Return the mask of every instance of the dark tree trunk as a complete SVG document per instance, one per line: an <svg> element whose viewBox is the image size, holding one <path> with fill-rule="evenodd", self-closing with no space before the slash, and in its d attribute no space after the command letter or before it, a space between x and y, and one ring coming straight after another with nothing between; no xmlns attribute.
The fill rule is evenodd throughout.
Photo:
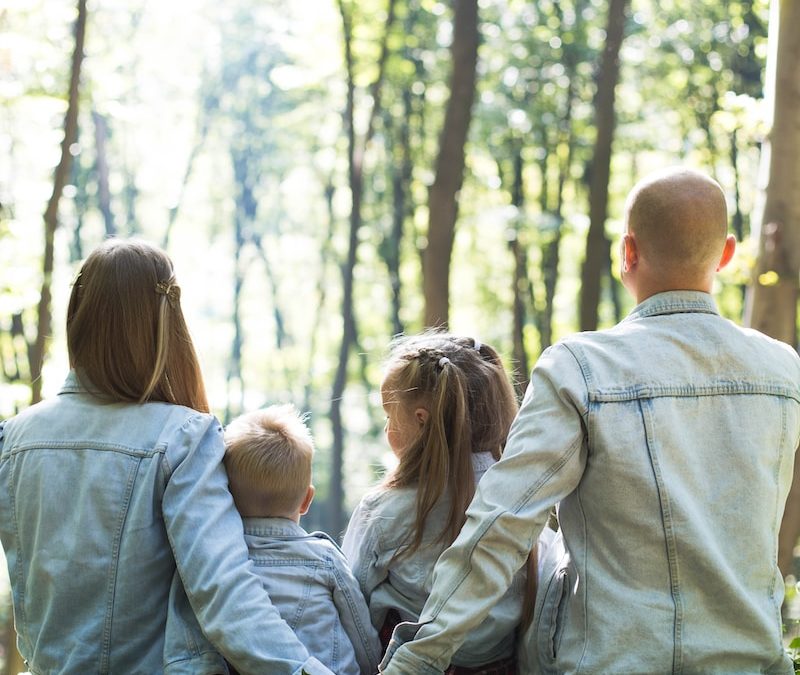
<svg viewBox="0 0 800 675"><path fill-rule="evenodd" d="M53 190L44 214L45 242L43 260L43 278L38 311L38 322L37 335L30 361L31 381L31 402L35 403L41 400L42 384L41 374L51 335L51 287L54 264L54 242L55 232L58 226L58 209L63 190L70 173L72 158L70 148L77 140L80 76L83 57L87 15L86 0L78 0L78 14L74 29L75 40L72 58L67 110L64 123L64 135L61 146L61 154L59 162L55 169Z"/></svg>
<svg viewBox="0 0 800 675"><path fill-rule="evenodd" d="M514 235L509 244L514 262L514 270L512 280L512 293L513 300L512 309L513 325L512 329L513 343L512 355L514 370L514 383L518 396L522 396L527 388L529 379L530 367L524 338L525 326L527 322L526 304L530 295L530 282L528 274L528 265L527 244L520 226L523 221L525 195L524 191L522 143L516 142L513 149L513 179L511 193L511 203L516 209Z"/></svg>
<svg viewBox="0 0 800 675"><path fill-rule="evenodd" d="M780 2L779 7L779 24L774 89L774 115L769 140L769 176L763 213L758 257L753 282L748 294L745 320L747 324L797 348L798 280L800 272L800 126L797 122L797 112L800 107L800 41L796 38L800 31L800 2ZM795 461L795 480L787 502L779 538L779 565L784 574L792 572L793 551L800 534L800 481L798 477L799 452Z"/></svg>
<svg viewBox="0 0 800 675"><path fill-rule="evenodd" d="M462 186L465 161L465 145L469 129L474 98L478 47L478 0L455 0L455 13L451 51L453 66L450 87L450 98L447 105L440 141L434 181L429 193L429 220L428 243L423 255L423 285L425 301L424 321L426 326L447 325L449 314L449 285L450 265L458 208L458 193Z"/></svg>
<svg viewBox="0 0 800 675"><path fill-rule="evenodd" d="M352 49L352 16L345 5L345 0L338 1L342 21L345 63L347 75L347 90L345 120L348 142L348 176L351 195L351 205L347 255L342 267L342 334L337 365L332 388L330 415L333 437L330 500L330 531L337 537L344 527L344 499L343 478L344 430L341 412L341 404L346 384L350 351L357 340L353 298L354 272L356 266L359 231L362 223L363 175L363 164L365 152L374 133L374 124L381 105L381 91L388 52L388 38L395 16L395 0L389 0L385 28L378 65L378 74L372 86L372 106L363 138L357 139L354 121L355 89L354 59Z"/></svg>
<svg viewBox="0 0 800 675"><path fill-rule="evenodd" d="M610 258L610 243L605 232L612 147L615 122L615 90L619 74L619 52L623 39L628 0L610 0L606 33L606 41L599 74L595 99L595 115L597 132L591 168L589 205L590 225L587 239L585 260L582 269L579 322L581 330L593 330L597 329L601 282L604 270Z"/></svg>

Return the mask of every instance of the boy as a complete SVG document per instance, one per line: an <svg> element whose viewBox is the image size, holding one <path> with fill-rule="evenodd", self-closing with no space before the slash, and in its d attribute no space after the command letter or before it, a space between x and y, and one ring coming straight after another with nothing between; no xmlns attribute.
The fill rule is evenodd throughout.
<svg viewBox="0 0 800 675"><path fill-rule="evenodd" d="M304 422L291 405L271 407L241 416L233 421L225 431L225 464L229 478L229 486L244 523L245 538L254 567L275 606L309 652L337 674L375 673L380 655L380 647L365 601L340 549L326 534L317 532L309 534L297 523L307 511L315 494L311 476L314 448L311 436Z"/></svg>
<svg viewBox="0 0 800 675"><path fill-rule="evenodd" d="M725 199L719 184L699 172L678 168L651 175L636 186L629 197L621 253L623 282L639 305L614 329L572 335L542 353L502 457L481 479L459 538L439 558L429 599L417 624L399 624L381 667L382 673L440 673L469 631L504 592L545 523L550 506L557 504L563 542L568 552L541 582L534 621L525 643L540 672L664 672L793 673L781 641L782 578L777 566L777 534L792 477L793 457L800 438L800 360L793 348L719 317L711 293L715 273L731 261L736 241L728 235Z"/></svg>

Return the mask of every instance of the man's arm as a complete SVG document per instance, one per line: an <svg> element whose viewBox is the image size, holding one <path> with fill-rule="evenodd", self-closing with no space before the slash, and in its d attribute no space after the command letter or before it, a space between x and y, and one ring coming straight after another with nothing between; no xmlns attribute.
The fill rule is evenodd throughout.
<svg viewBox="0 0 800 675"><path fill-rule="evenodd" d="M580 369L570 351L560 344L544 352L533 372L531 382L518 416L513 424L503 458L488 470L480 482L467 514L467 520L458 538L441 556L434 571L432 591L417 624L401 624L395 631L392 642L381 665L381 672L394 675L404 673L442 673L470 630L479 625L510 584L515 573L521 567L547 520L549 509L576 488L584 471L587 457L585 419L587 411L586 388Z"/></svg>

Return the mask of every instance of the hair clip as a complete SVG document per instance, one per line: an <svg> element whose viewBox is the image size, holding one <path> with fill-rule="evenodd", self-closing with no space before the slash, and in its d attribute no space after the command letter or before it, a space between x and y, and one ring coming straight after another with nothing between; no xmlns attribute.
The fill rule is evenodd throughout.
<svg viewBox="0 0 800 675"><path fill-rule="evenodd" d="M451 363L450 359L445 356L443 356L439 359L438 363L438 367L440 368L444 368L444 366Z"/></svg>
<svg viewBox="0 0 800 675"><path fill-rule="evenodd" d="M480 352L482 345L482 344L477 338L473 338L474 342L473 348L476 352Z"/></svg>
<svg viewBox="0 0 800 675"><path fill-rule="evenodd" d="M172 279L168 281L158 281L155 288L156 293L164 295L172 302L177 302L180 298L180 288Z"/></svg>

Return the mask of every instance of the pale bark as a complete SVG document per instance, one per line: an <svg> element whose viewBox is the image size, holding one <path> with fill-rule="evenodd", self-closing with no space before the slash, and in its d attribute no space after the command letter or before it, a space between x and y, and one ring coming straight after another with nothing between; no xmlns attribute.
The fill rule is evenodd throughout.
<svg viewBox="0 0 800 675"><path fill-rule="evenodd" d="M451 53L453 65L450 86L450 98L447 105L440 141L434 181L429 193L429 219L428 242L423 255L423 286L425 302L425 326L447 325L449 316L449 282L451 257L458 211L458 193L462 186L465 161L465 145L470 124L475 90L475 82L479 37L477 0L456 0Z"/></svg>
<svg viewBox="0 0 800 675"><path fill-rule="evenodd" d="M752 285L748 294L745 321L748 325L797 348L798 290L798 276L800 272L800 119L797 114L800 104L800 31L800 3L783 0L778 4L777 60L775 66L773 123L769 138L769 171L763 212L758 259ZM784 574L792 571L793 550L800 535L800 491L795 466L795 482L787 502L779 540L779 564Z"/></svg>

